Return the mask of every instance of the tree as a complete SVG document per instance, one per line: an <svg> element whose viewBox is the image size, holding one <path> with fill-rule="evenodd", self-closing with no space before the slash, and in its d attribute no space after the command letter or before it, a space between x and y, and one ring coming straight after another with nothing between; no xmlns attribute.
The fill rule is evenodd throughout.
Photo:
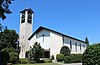
<svg viewBox="0 0 100 65"><path fill-rule="evenodd" d="M33 47L30 47L29 54L29 59L32 61L38 62L39 61L41 56L42 56L44 51L42 47L40 46L40 42L39 45L36 41L36 43L34 43Z"/></svg>
<svg viewBox="0 0 100 65"><path fill-rule="evenodd" d="M65 56L66 56L70 55L70 51L68 47L67 46L63 46L60 51L60 53L64 55Z"/></svg>
<svg viewBox="0 0 100 65"><path fill-rule="evenodd" d="M13 13L9 10L9 6L12 2L13 1L15 0L0 0L0 18L2 18L4 20L6 18L5 14L10 14Z"/></svg>
<svg viewBox="0 0 100 65"><path fill-rule="evenodd" d="M0 50L7 47L10 48L15 48L16 50L17 46L16 48L16 44L18 41L18 35L15 30L7 30L9 29L5 30L2 32L0 32Z"/></svg>
<svg viewBox="0 0 100 65"><path fill-rule="evenodd" d="M85 39L86 46L88 47L89 46L89 42L87 36Z"/></svg>
<svg viewBox="0 0 100 65"><path fill-rule="evenodd" d="M81 65L100 65L100 43L91 45L88 47L87 48L83 54L82 62L83 64Z"/></svg>

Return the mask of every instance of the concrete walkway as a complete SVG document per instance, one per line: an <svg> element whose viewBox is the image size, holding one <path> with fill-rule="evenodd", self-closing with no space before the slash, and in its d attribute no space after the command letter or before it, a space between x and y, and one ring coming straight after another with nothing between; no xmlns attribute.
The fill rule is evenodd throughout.
<svg viewBox="0 0 100 65"><path fill-rule="evenodd" d="M70 64L61 64L64 65L82 65L82 63L72 63Z"/></svg>

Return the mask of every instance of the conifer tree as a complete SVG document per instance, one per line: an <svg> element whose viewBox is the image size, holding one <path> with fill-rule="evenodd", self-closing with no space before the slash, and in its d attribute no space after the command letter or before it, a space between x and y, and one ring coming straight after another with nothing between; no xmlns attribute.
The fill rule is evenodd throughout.
<svg viewBox="0 0 100 65"><path fill-rule="evenodd" d="M88 47L89 45L89 41L87 37L85 39L86 46Z"/></svg>

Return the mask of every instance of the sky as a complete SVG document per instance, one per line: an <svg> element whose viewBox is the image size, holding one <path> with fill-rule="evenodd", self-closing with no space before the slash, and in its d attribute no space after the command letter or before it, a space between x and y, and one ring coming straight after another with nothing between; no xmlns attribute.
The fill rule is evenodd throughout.
<svg viewBox="0 0 100 65"><path fill-rule="evenodd" d="M20 19L20 11L21 11L27 8L31 8L34 12L33 22L34 20L33 27L33 32L39 27L41 26L57 31L70 36L76 38L77 38L84 41L86 37L88 37L90 44L99 43L100 43L100 0L15 0L15 2L14 0L10 6L10 10L12 11L12 14L6 14L7 18L3 21L4 20L0 19L0 23L5 26L8 26L9 29L13 29L17 31L17 33L19 33Z"/></svg>

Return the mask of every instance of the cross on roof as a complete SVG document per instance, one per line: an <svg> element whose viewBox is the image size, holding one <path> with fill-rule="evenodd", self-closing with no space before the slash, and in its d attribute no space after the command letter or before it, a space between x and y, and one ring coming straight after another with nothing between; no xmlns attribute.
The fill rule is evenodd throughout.
<svg viewBox="0 0 100 65"><path fill-rule="evenodd" d="M45 34L41 35L43 36L43 41L44 43L44 38Z"/></svg>

